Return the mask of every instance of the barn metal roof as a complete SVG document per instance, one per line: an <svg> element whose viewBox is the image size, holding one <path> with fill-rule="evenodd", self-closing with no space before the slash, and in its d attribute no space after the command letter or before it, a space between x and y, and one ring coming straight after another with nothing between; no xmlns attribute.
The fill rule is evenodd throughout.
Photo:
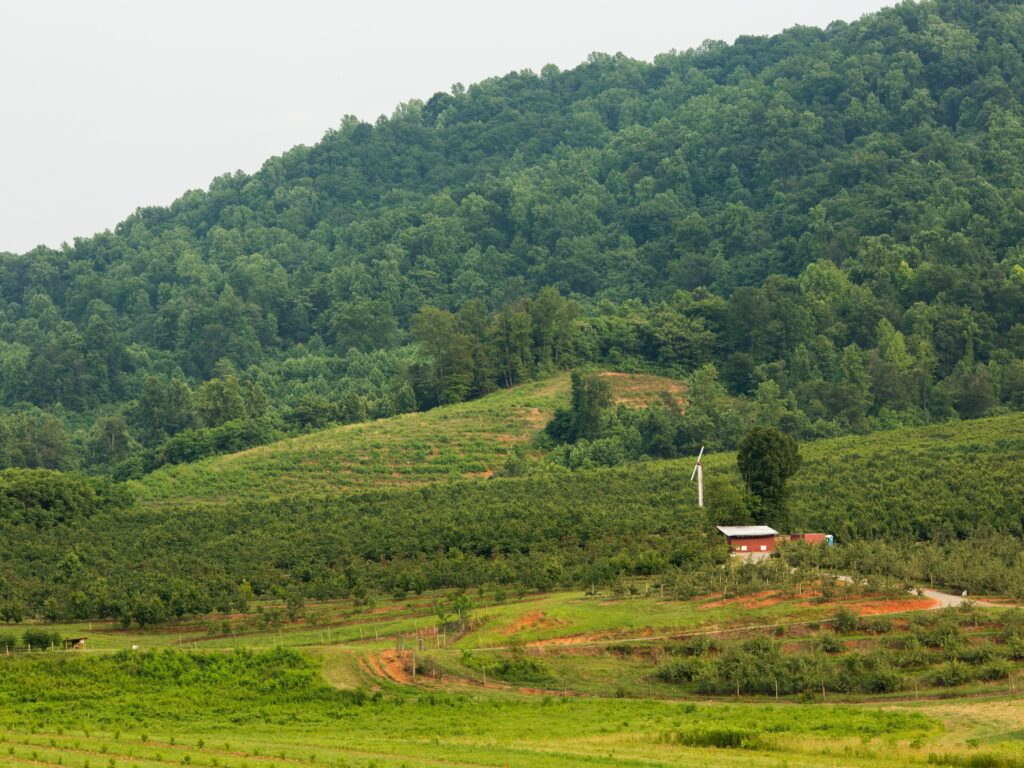
<svg viewBox="0 0 1024 768"><path fill-rule="evenodd" d="M749 537L760 537L773 536L777 535L777 531L767 526L761 525L755 525L751 526L716 526L717 530L726 536L731 538L736 537L740 538Z"/></svg>

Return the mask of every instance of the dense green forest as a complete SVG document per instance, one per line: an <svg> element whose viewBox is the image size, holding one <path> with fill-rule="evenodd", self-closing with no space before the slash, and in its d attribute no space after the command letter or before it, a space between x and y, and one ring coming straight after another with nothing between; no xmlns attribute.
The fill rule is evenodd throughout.
<svg viewBox="0 0 1024 768"><path fill-rule="evenodd" d="M0 474L0 619L15 620L35 615L56 619L110 616L145 625L183 616L240 609L254 598L271 596L300 605L303 599L349 597L366 600L381 592L401 595L435 588L543 590L569 586L610 586L625 578L699 573L726 559L725 542L712 534L713 525L752 521L734 453L706 456L706 508L697 508L695 487L688 480L692 460L650 461L618 467L571 471L551 462L537 462L525 476L455 482L327 496L241 502L220 506L180 503L155 509L134 504L119 484L44 470L6 470ZM790 482L790 530L826 530L841 542L824 565L848 573L862 571L962 589L1024 596L1024 567L1019 542L1024 529L1024 490L1019 479L1024 414L818 441L802 446L803 465Z"/></svg>
<svg viewBox="0 0 1024 768"><path fill-rule="evenodd" d="M597 53L573 70L522 71L406 103L372 125L347 116L317 144L270 158L256 174L229 174L163 208L140 209L111 231L58 248L0 256L0 466L97 469L134 477L157 466L270 441L283 434L456 402L562 368L591 364L694 375L743 399L777 402L780 426L801 439L976 416L1024 406L1024 5L1016 0L936 0L902 4L859 20L663 54L650 63ZM742 433L725 421L709 420L703 442L731 448Z"/></svg>

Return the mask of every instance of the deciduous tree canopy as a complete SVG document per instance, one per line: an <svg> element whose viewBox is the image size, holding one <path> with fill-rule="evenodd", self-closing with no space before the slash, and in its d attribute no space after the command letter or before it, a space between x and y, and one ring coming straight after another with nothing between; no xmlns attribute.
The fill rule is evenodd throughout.
<svg viewBox="0 0 1024 768"><path fill-rule="evenodd" d="M371 125L348 116L319 142L270 158L256 174L228 174L162 208L140 208L111 231L56 248L0 256L0 465L111 468L134 475L175 452L160 444L188 430L216 430L266 416L264 435L453 402L565 367L597 363L610 367L664 369L691 376L713 364L730 395L754 399L767 422L801 438L979 415L1024 404L1024 56L1024 8L1019 1L902 3L859 20L665 54L650 63L596 53L576 69L518 72L407 104ZM737 427L704 402L689 413L688 442L736 444ZM208 449L239 442L200 436Z"/></svg>

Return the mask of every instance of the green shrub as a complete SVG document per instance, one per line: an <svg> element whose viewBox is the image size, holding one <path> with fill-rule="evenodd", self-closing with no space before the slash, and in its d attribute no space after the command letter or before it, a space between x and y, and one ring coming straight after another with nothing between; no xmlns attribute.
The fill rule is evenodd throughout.
<svg viewBox="0 0 1024 768"><path fill-rule="evenodd" d="M956 659L970 665L981 665L1006 656L1006 650L991 643L984 643L973 646L966 644L952 652Z"/></svg>
<svg viewBox="0 0 1024 768"><path fill-rule="evenodd" d="M761 743L760 735L756 732L752 732L728 727L716 727L697 730L676 732L672 741L685 746L698 747L707 747L727 749L757 749Z"/></svg>
<svg viewBox="0 0 1024 768"><path fill-rule="evenodd" d="M833 626L837 632L844 634L850 634L860 629L861 625L861 621L859 616L849 608L843 607L838 610L833 619Z"/></svg>
<svg viewBox="0 0 1024 768"><path fill-rule="evenodd" d="M840 638L833 634L823 634L818 637L818 642L821 650L827 653L841 653L845 648L845 644Z"/></svg>
<svg viewBox="0 0 1024 768"><path fill-rule="evenodd" d="M679 642L671 643L666 643L665 648L666 652L675 656L697 656L719 650L720 646L719 641L707 636L697 636Z"/></svg>
<svg viewBox="0 0 1024 768"><path fill-rule="evenodd" d="M509 653L501 655L463 652L461 661L464 665L482 672L491 677L514 684L537 685L545 685L552 682L553 678L547 665L540 659L527 655L522 648L514 647Z"/></svg>
<svg viewBox="0 0 1024 768"><path fill-rule="evenodd" d="M1024 636L1014 636L1008 640L1006 645L1007 653L1012 660L1024 660Z"/></svg>
<svg viewBox="0 0 1024 768"><path fill-rule="evenodd" d="M888 664L876 667L869 672L861 688L869 693L890 693L902 690L906 687L905 677Z"/></svg>
<svg viewBox="0 0 1024 768"><path fill-rule="evenodd" d="M1005 659L995 659L986 663L978 668L975 673L978 679L988 681L1004 680L1008 678L1014 669L1013 665Z"/></svg>
<svg viewBox="0 0 1024 768"><path fill-rule="evenodd" d="M61 637L59 633L53 632L43 629L29 629L24 632L23 639L23 644L33 649L46 649L55 646L60 646L61 642Z"/></svg>
<svg viewBox="0 0 1024 768"><path fill-rule="evenodd" d="M893 623L891 619L884 617L876 617L860 621L864 631L873 634L883 635L892 631L893 627Z"/></svg>
<svg viewBox="0 0 1024 768"><path fill-rule="evenodd" d="M702 679L710 672L713 665L711 660L697 656L686 657L669 659L657 667L654 674L657 679L663 682L677 684Z"/></svg>
<svg viewBox="0 0 1024 768"><path fill-rule="evenodd" d="M932 675L933 684L949 687L958 686L970 681L972 677L971 669L965 664L954 659L947 662L935 670Z"/></svg>

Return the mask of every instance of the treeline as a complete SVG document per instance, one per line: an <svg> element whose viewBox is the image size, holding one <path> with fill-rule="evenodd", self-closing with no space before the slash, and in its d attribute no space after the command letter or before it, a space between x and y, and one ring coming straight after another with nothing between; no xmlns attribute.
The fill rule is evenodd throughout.
<svg viewBox="0 0 1024 768"><path fill-rule="evenodd" d="M379 415L470 397L555 368L594 361L615 368L653 367L688 374L714 364L716 381L729 395L770 402L790 433L811 436L980 415L1024 405L1024 222L1020 191L1024 185L1024 8L1014 0L980 3L903 3L856 21L658 56L652 64L596 54L574 70L515 73L406 104L372 125L348 117L319 143L270 159L258 173L228 175L164 208L140 209L112 231L56 249L0 256L0 463L10 466L109 468L127 451L143 469L155 461L143 454L182 430L213 429L199 410L160 422L161 438L138 414L154 385L194 392L235 370L241 386L263 390L278 432ZM181 456L200 455L271 435L201 436ZM730 446L730 422L710 420L707 441Z"/></svg>

